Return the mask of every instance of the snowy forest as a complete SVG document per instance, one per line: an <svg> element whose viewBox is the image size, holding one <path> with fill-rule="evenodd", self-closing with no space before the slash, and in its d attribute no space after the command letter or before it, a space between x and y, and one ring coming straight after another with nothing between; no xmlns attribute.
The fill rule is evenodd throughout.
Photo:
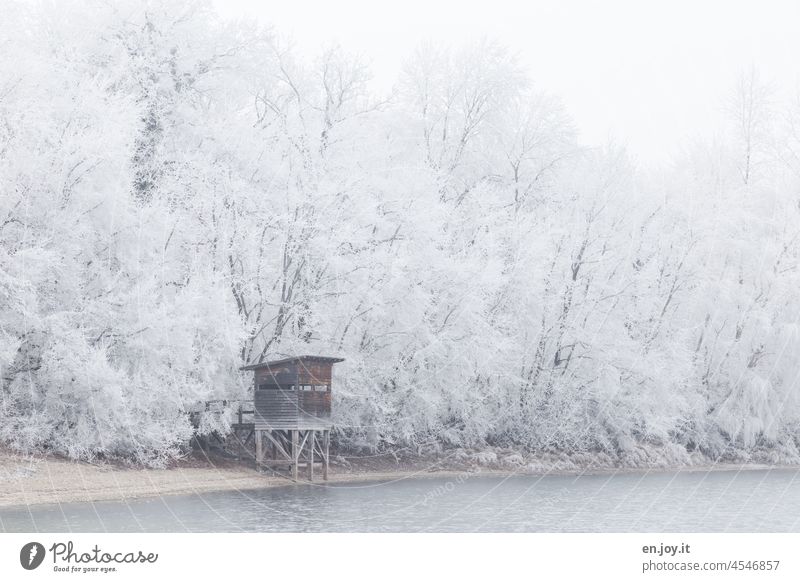
<svg viewBox="0 0 800 582"><path fill-rule="evenodd" d="M250 22L224 20L203 2L58 2L34 4L1 0L0 38L0 444L20 452L53 452L78 459L119 458L157 466L183 455L194 433L186 411L203 400L246 398L251 379L240 366L296 354L323 354L347 359L336 367L334 404L336 446L362 451L405 449L418 452L495 447L602 456L630 465L691 458L800 461L800 407L797 388L800 341L800 101L777 99L755 68L732 80L725 127L709 128L708 139L687 142L683 153L663 168L643 168L621 146L586 147L558 99L527 76L511 49L489 39L461 47L421 46L409 57L391 92L374 91L367 59L331 45L312 58L301 55L279 31ZM229 419L222 417L199 430L225 432Z"/></svg>

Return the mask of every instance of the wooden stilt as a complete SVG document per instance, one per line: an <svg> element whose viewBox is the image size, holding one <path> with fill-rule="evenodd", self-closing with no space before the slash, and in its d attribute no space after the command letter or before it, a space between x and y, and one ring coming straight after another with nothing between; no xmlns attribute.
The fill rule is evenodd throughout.
<svg viewBox="0 0 800 582"><path fill-rule="evenodd" d="M260 470L263 460L263 446L262 431L256 429L255 434L256 460L256 470Z"/></svg>
<svg viewBox="0 0 800 582"><path fill-rule="evenodd" d="M291 430L291 442L292 464L292 477L294 481L298 481L299 461L299 442L298 444L299 431L295 430Z"/></svg>
<svg viewBox="0 0 800 582"><path fill-rule="evenodd" d="M310 433L310 440L308 456L309 457L308 468L308 473L309 481L313 482L314 472L314 452L316 432L314 429Z"/></svg>
<svg viewBox="0 0 800 582"><path fill-rule="evenodd" d="M322 446L323 452L323 480L328 481L329 455L330 433L328 429L323 432L323 442Z"/></svg>

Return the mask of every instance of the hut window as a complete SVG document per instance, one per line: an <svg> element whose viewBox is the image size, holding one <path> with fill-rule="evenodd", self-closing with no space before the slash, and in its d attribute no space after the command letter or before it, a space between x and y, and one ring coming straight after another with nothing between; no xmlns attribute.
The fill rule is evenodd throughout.
<svg viewBox="0 0 800 582"><path fill-rule="evenodd" d="M328 386L326 385L315 385L314 387L314 391L320 392L324 392L328 390Z"/></svg>

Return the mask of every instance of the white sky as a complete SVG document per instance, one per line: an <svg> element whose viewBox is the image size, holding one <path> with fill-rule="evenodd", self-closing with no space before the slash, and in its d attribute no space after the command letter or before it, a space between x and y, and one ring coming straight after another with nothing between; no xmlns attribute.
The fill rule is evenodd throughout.
<svg viewBox="0 0 800 582"><path fill-rule="evenodd" d="M372 64L377 84L391 86L404 60L422 40L455 46L484 35L499 40L518 53L538 87L561 97L587 144L601 144L611 139L624 145L643 162L664 162L692 139L710 135L721 119L721 112L740 72L756 65L761 77L789 94L800 88L800 1L676 0L653 2L642 0L564 0L517 2L506 0L403 0L390 3L366 0L352 0L260 2L256 0L213 0L223 15L252 17L275 26L278 32L292 36L302 51L313 55L321 45L337 40L344 48L363 54Z"/></svg>

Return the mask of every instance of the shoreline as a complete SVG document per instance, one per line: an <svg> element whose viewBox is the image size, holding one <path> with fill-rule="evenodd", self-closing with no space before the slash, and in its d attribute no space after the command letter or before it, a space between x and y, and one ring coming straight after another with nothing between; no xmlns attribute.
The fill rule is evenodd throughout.
<svg viewBox="0 0 800 582"><path fill-rule="evenodd" d="M462 478L466 475L474 477L563 476L590 476L638 473L740 471L779 469L799 469L798 465L784 464L774 465L751 463L712 463L675 466L639 467L590 466L583 468L531 467L502 468L471 465L439 467L435 461L407 463L391 462L373 463L369 466L348 466L332 465L328 481L317 479L312 483L304 480L294 483L288 477L260 473L244 463L227 460L193 459L172 468L162 469L130 468L73 461L52 457L22 457L0 451L0 510L36 506L130 500L166 496L200 494L230 491L248 491L280 487L388 482L407 479Z"/></svg>

